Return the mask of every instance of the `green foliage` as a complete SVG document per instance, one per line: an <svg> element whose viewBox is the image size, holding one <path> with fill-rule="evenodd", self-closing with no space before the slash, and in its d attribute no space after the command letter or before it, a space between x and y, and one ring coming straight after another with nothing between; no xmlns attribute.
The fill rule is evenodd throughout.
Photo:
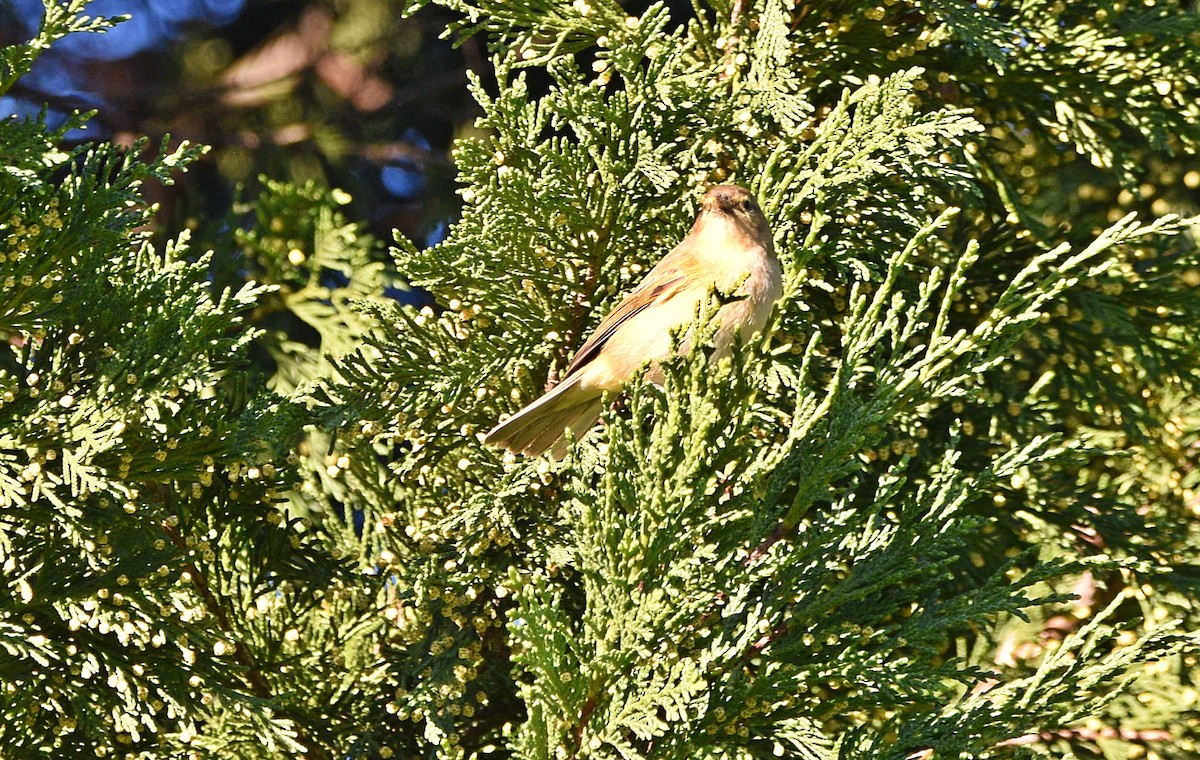
<svg viewBox="0 0 1200 760"><path fill-rule="evenodd" d="M89 756L122 750L154 754L174 737L187 737L212 711L258 723L254 738L290 746L288 721L272 715L259 671L270 662L244 643L243 621L262 603L304 607L339 568L282 521L276 503L288 482L281 475L300 417L278 400L251 394L244 373L247 345L257 336L243 321L267 292L259 286L212 290L208 255L189 256L186 235L158 250L143 230L153 211L142 198L146 183L165 182L203 151L183 143L143 162L144 141L126 150L107 145L61 150L62 135L85 119L77 116L53 132L37 121L0 121L0 141L9 160L1 175L0 332L6 347L0 360L0 551L5 575L0 597L0 652L4 718L0 739L11 756ZM52 3L40 39L7 53L12 61L83 24Z"/></svg>
<svg viewBox="0 0 1200 760"><path fill-rule="evenodd" d="M27 73L39 54L56 41L70 34L80 32L101 32L112 25L114 19L90 17L82 14L90 0L72 0L62 3L44 1L44 20L33 39L23 44L9 45L0 50L0 92L8 92L19 78ZM28 158L30 153L13 155L14 159Z"/></svg>
<svg viewBox="0 0 1200 760"><path fill-rule="evenodd" d="M1191 223L1195 129L1198 18L1173 6L1020 2L807 3L698 0L688 15L657 3L635 18L614 0L444 0L462 19L452 34L489 33L499 88L471 83L483 116L455 149L465 209L447 241L426 251L400 240L391 261L345 212L345 193L263 180L264 193L237 206L203 256L188 253L187 238L152 247L142 183L167 180L198 151L165 143L155 160L109 146L60 151L61 135L35 122L0 122L0 144L13 156L0 176L0 329L11 349L0 362L1 741L14 756L124 753L146 757L876 758L1193 756L1197 636L1195 412L1200 308L1187 289L1200 283ZM480 442L494 422L539 394L593 327L686 231L700 191L719 181L741 182L761 197L785 271L785 290L768 332L715 365L703 345L666 363L662 387L635 379L561 461L506 456ZM433 305L402 308L383 295L401 275L431 293ZM5 53L11 72L28 66L38 41ZM46 23L46 41L75 24L67 13Z"/></svg>
<svg viewBox="0 0 1200 760"><path fill-rule="evenodd" d="M436 582L402 551L391 570L412 580L412 603L429 628L474 641L471 618L421 603L423 587L473 591L475 622L507 617L507 640L479 636L485 663L511 658L515 683L489 695L488 709L464 719L458 695L504 670L470 667L465 684L443 685L437 669L396 697L396 710L450 754L476 752L481 730L520 756L739 757L781 752L816 757L976 756L989 751L1063 751L1039 737L1064 732L1075 752L1108 752L1073 725L1116 717L1121 692L1146 665L1194 651L1190 591L1163 608L1182 551L1150 548L1179 529L1147 529L1146 503L1163 495L1133 462L1162 454L1176 410L1146 400L1195 382L1196 353L1181 342L1198 315L1176 290L1194 262L1177 218L1141 223L1121 212L1099 229L1067 225L1052 175L1024 167L1066 165L1078 154L1116 183L1129 181L1138 152L1191 147L1191 132L1114 65L1189 87L1187 54L1160 60L1139 44L1152 38L1181 51L1197 23L1171 9L1083 14L1046 2L1003 8L854 9L833 5L714 4L681 26L658 4L633 20L613 3L479 3L446 3L464 14L463 34L486 29L496 43L499 95L476 88L489 134L457 145L466 210L448 242L427 251L400 249L397 267L447 308L386 319L367 351L338 363L347 385L317 395L339 419L352 407L369 419L356 425L404 452L392 462L400 509L378 519L405 526L410 551L446 560ZM478 445L478 434L542 387L596 321L685 230L695 192L726 178L751 186L764 201L786 269L787 290L768 344L748 347L730 376L695 357L680 362L663 391L634 388L561 464L512 460ZM1033 654L1002 655L1007 620L1076 618L1052 650L1032 631ZM1080 577L1110 602L1103 616L1070 600ZM521 68L544 65L551 84L536 95ZM514 687L525 716L492 717ZM1072 99L1091 82L1101 103L1087 112ZM1187 675L1171 691L1175 711L1187 711ZM1177 526L1186 515L1175 498L1159 517ZM415 669L426 648L399 657L397 668ZM1188 746L1180 723L1166 717L1175 746ZM1151 622L1140 622L1132 599L1148 604ZM364 407L370 388L387 391Z"/></svg>

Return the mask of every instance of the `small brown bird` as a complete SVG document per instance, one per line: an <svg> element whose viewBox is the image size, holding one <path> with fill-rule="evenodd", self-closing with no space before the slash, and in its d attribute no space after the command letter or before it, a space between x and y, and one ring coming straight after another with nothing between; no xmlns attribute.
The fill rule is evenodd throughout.
<svg viewBox="0 0 1200 760"><path fill-rule="evenodd" d="M642 282L605 318L573 357L560 384L488 432L484 442L533 457L555 446L554 457L565 453L565 430L579 437L595 423L602 409L601 394L619 389L642 366L652 361L648 376L655 383L662 382L662 372L655 362L670 353L670 331L695 319L702 301L715 292L735 296L716 313L715 358L728 355L735 331L745 340L763 327L782 291L782 275L768 224L752 193L738 185L722 185L711 188L701 199L701 209L689 234L650 271ZM686 352L690 339L679 349Z"/></svg>

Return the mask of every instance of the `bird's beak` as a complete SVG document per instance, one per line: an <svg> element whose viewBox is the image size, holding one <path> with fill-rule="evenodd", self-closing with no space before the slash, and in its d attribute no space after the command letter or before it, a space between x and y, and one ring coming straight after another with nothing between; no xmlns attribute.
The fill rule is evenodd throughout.
<svg viewBox="0 0 1200 760"><path fill-rule="evenodd" d="M730 206L722 202L723 199L707 196L702 201L702 207L704 211L711 213L726 215L731 215L733 210Z"/></svg>

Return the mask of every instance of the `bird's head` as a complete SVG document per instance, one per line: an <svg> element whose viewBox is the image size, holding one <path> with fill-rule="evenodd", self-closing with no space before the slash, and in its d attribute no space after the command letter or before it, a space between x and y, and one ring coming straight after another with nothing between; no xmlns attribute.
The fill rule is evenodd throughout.
<svg viewBox="0 0 1200 760"><path fill-rule="evenodd" d="M701 199L701 217L708 215L720 218L754 239L760 241L769 247L771 235L767 221L755 197L749 190L737 185L728 184L713 187L707 191Z"/></svg>

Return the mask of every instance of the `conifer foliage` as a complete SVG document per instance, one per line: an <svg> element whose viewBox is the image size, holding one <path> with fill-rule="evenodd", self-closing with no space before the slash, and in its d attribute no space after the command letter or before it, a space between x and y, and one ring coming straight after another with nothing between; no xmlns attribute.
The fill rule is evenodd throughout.
<svg viewBox="0 0 1200 760"><path fill-rule="evenodd" d="M86 122L86 113L51 131L39 122L11 119L0 123L5 164L1 170L0 331L6 347L0 359L0 555L4 581L0 595L0 744L6 757L80 757L155 750L169 740L190 743L211 714L229 714L237 723L259 723L254 744L287 750L286 734L273 728L263 661L242 632L257 604L311 605L312 595L339 567L290 527L277 507L298 418L268 398L254 396L242 371L248 344L257 334L243 323L267 289L254 285L214 292L209 283L209 257L188 252L186 235L157 248L143 230L152 210L142 196L144 183L166 182L203 152L199 147L163 143L156 157L143 163L144 141L125 151L109 144L62 150L62 136ZM50 4L38 38L3 50L4 83L10 86L42 49L67 33L106 27L106 21L79 18L83 2ZM231 734L223 739L235 756L239 738Z"/></svg>
<svg viewBox="0 0 1200 760"><path fill-rule="evenodd" d="M148 218L138 183L166 179L197 152L185 146L144 164L110 146L64 153L40 123L0 122L0 144L13 158L1 175L0 328L12 349L0 362L0 539L5 581L0 599L0 741L27 756L692 758L1194 757L1198 646L1195 400L1200 367L1194 233L1200 18L1172 4L940 1L863 3L718 0L631 10L615 0L439 0L463 17L453 35L487 34L498 88L473 82L481 130L455 147L465 208L446 241L425 251L397 240L394 268L436 302L419 310L377 296L391 282L371 240L338 212L340 194L273 184L220 255L245 257L233 275L176 242L156 250L136 228ZM481 444L490 425L538 395L592 328L686 232L700 191L726 180L749 186L763 203L785 271L785 291L766 334L714 365L700 346L666 363L663 387L635 379L561 461L510 456ZM42 44L84 22L50 2L41 40L4 51L9 85ZM267 317L285 310L323 337L317 350L291 340ZM252 341L272 354L277 373L265 383L238 365Z"/></svg>

